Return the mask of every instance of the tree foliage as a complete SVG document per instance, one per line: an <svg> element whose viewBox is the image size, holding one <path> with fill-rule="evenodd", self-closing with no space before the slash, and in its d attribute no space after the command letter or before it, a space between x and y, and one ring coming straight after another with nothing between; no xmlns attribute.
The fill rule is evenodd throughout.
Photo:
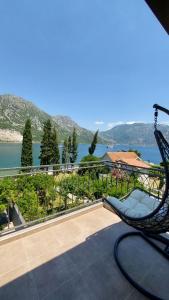
<svg viewBox="0 0 169 300"><path fill-rule="evenodd" d="M43 207L42 208L39 204L39 201L37 193L32 189L25 188L23 192L18 195L18 205L21 211L21 212L24 217L25 221L32 221L44 216L44 212Z"/></svg>
<svg viewBox="0 0 169 300"><path fill-rule="evenodd" d="M128 179L126 176L117 180L116 176L112 176L112 172L108 169L104 171L104 166L98 157L88 155L82 159L79 170L68 174L62 173L59 178L45 174L35 174L31 176L23 175L16 178L5 178L0 181L0 213L7 212L9 205L16 203L22 215L27 222L49 215L53 212L62 210L82 204L86 196L91 201L100 198L105 195L110 195L120 197L127 194L129 190L133 189L133 186L138 187L142 185L137 178L130 173ZM83 170L83 165L86 161L90 163ZM58 198L62 200L58 205ZM97 165L93 165L95 161ZM81 173L79 173L81 169Z"/></svg>
<svg viewBox="0 0 169 300"><path fill-rule="evenodd" d="M68 146L67 144L68 151L69 159L71 162L71 158L72 146L72 139L70 135L68 138Z"/></svg>
<svg viewBox="0 0 169 300"><path fill-rule="evenodd" d="M23 133L22 149L21 154L21 166L23 167L27 166L31 166L33 162L32 149L32 136L31 127L31 123L30 119L27 119L25 123L25 125Z"/></svg>
<svg viewBox="0 0 169 300"><path fill-rule="evenodd" d="M52 132L52 141L51 139L52 154L51 163L54 164L59 164L60 162L60 154L59 149L58 138L56 128L54 128Z"/></svg>
<svg viewBox="0 0 169 300"><path fill-rule="evenodd" d="M93 137L93 139L91 144L88 150L90 155L93 155L94 152L97 144L98 138L98 130L97 130Z"/></svg>
<svg viewBox="0 0 169 300"><path fill-rule="evenodd" d="M80 167L78 173L79 175L83 175L87 173L89 173L93 176L94 176L98 177L100 173L106 173L106 175L109 171L108 167L104 166L101 160L101 158L93 155L88 155L83 157L80 162Z"/></svg>
<svg viewBox="0 0 169 300"><path fill-rule="evenodd" d="M62 151L62 163L64 164L69 162L69 158L68 147L68 142L66 138L65 138Z"/></svg>
<svg viewBox="0 0 169 300"><path fill-rule="evenodd" d="M0 213L2 213L8 205L12 203L13 200L14 202L17 198L16 186L16 182L13 180L15 179L5 178L4 179L0 181Z"/></svg>
<svg viewBox="0 0 169 300"><path fill-rule="evenodd" d="M92 155L89 154L89 155L83 157L80 162L82 164L88 162L99 162L101 160L100 157L99 157Z"/></svg>
<svg viewBox="0 0 169 300"><path fill-rule="evenodd" d="M73 163L76 161L78 154L78 150L77 135L75 127L73 130L72 137L72 144L71 151L70 162Z"/></svg>
<svg viewBox="0 0 169 300"><path fill-rule="evenodd" d="M53 152L52 129L51 120L49 119L44 123L43 134L43 135L41 143L41 147L39 159L40 159L40 164L43 165L48 165L52 163Z"/></svg>
<svg viewBox="0 0 169 300"><path fill-rule="evenodd" d="M46 174L37 174L32 176L21 176L16 179L12 178L5 178L0 181L0 213L1 213L10 206L11 206L15 203L17 204L21 213L26 221L30 221L41 217L46 215L51 207L51 203L54 199L56 194L55 187L56 186L54 177Z"/></svg>
<svg viewBox="0 0 169 300"><path fill-rule="evenodd" d="M67 146L68 158L68 162L73 163L76 161L78 154L78 150L77 135L76 130L74 127L72 134L72 136L69 136L67 142Z"/></svg>

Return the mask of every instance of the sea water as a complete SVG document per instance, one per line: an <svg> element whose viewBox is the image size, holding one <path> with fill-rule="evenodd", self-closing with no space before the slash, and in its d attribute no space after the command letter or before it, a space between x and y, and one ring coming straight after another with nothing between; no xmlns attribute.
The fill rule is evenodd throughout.
<svg viewBox="0 0 169 300"><path fill-rule="evenodd" d="M141 146L135 145L116 145L111 147L111 146L101 144L97 144L96 149L94 153L94 155L101 157L106 153L104 152L117 151L122 150L126 151L129 149L133 149L138 150L141 154L141 158L146 161L152 162L156 164L160 163L162 159L161 158L158 148L154 146L154 147ZM21 144L17 143L0 143L0 168L20 167L21 148ZM88 153L89 144L79 144L78 149L78 157L77 161L79 162L83 156L87 155ZM33 164L35 165L39 165L40 144L33 144ZM62 150L62 145L60 145L60 154Z"/></svg>

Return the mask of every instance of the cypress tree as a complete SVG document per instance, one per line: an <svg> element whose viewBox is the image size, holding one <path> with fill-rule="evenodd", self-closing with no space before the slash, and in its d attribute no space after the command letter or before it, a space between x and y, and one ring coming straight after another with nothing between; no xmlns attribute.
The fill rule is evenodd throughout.
<svg viewBox="0 0 169 300"><path fill-rule="evenodd" d="M68 151L69 161L71 162L72 148L72 140L70 135L68 138Z"/></svg>
<svg viewBox="0 0 169 300"><path fill-rule="evenodd" d="M32 166L33 161L32 150L32 136L31 127L31 123L30 119L27 119L25 123L25 125L23 133L22 149L21 154L21 165L22 167L27 166Z"/></svg>
<svg viewBox="0 0 169 300"><path fill-rule="evenodd" d="M73 130L72 139L71 155L70 158L71 163L74 163L76 161L78 154L78 150L77 135L75 127Z"/></svg>
<svg viewBox="0 0 169 300"><path fill-rule="evenodd" d="M56 128L54 128L52 132L52 158L51 163L54 164L59 164L60 162L60 155L58 142L58 138Z"/></svg>
<svg viewBox="0 0 169 300"><path fill-rule="evenodd" d="M91 145L88 150L90 155L94 155L93 154L95 150L98 139L98 129L94 135Z"/></svg>
<svg viewBox="0 0 169 300"><path fill-rule="evenodd" d="M68 142L66 138L64 141L62 152L62 163L64 164L68 162Z"/></svg>
<svg viewBox="0 0 169 300"><path fill-rule="evenodd" d="M43 135L41 143L41 147L39 159L40 159L40 164L43 165L47 165L51 164L52 160L53 152L52 133L52 127L50 119L49 119L44 123L43 134Z"/></svg>

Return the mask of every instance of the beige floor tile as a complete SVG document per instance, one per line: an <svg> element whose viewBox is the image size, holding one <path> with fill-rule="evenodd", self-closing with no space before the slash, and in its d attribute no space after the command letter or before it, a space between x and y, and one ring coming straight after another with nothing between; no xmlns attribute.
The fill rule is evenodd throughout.
<svg viewBox="0 0 169 300"><path fill-rule="evenodd" d="M131 299L138 300L145 299L142 295L133 288L125 279L117 267L113 255L113 247L116 240L119 235L133 229L125 224L115 215L103 208L99 208L95 210L40 231L31 235L3 245L0 248L0 283L1 287L0 292L0 299L3 300L52 299L65 300L105 300L109 299L118 300L127 300ZM169 276L168 263L155 254L151 248L138 238L131 239L125 241L120 248L119 254L126 268L139 280L141 284L146 285L153 291L154 288L158 294L158 284L162 285L164 299L168 299L168 280ZM164 275L165 281L159 282Z"/></svg>

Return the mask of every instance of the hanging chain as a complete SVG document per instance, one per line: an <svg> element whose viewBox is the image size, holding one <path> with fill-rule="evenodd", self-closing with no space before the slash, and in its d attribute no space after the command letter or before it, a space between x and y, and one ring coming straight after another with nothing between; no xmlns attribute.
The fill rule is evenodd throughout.
<svg viewBox="0 0 169 300"><path fill-rule="evenodd" d="M154 114L154 128L157 129L157 123L158 113L158 109L156 107Z"/></svg>

